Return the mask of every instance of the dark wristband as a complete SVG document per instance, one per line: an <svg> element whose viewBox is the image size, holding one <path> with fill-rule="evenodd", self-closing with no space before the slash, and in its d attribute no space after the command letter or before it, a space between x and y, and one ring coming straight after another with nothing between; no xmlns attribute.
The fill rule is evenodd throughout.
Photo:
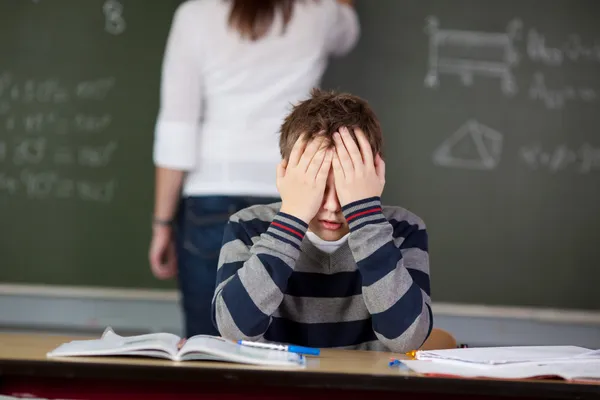
<svg viewBox="0 0 600 400"><path fill-rule="evenodd" d="M152 221L153 225L158 225L168 227L172 227L174 222L172 219L168 220L153 217Z"/></svg>

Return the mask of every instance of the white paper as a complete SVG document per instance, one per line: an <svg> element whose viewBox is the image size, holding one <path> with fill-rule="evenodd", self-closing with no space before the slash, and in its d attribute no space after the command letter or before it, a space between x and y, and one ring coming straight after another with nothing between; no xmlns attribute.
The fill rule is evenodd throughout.
<svg viewBox="0 0 600 400"><path fill-rule="evenodd" d="M600 379L600 360L593 359L589 360L566 361L547 364L530 363L520 364L487 365L485 366L468 363L460 363L456 362L452 363L433 361L408 360L401 362L415 372L423 374L436 374L466 377L479 377L505 379L519 379L552 376L556 376L571 380L595 380Z"/></svg>
<svg viewBox="0 0 600 400"><path fill-rule="evenodd" d="M600 359L600 351L593 351L589 349L575 346L514 346L512 347L499 347L467 348L427 351L418 351L415 357L419 360L450 360L474 363L479 364L504 364L522 362L532 362L558 360L556 361L572 359L576 357L581 358Z"/></svg>

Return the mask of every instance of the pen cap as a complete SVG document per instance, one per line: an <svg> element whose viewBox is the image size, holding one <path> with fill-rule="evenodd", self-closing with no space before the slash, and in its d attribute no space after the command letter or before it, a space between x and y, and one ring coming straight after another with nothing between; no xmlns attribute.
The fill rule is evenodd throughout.
<svg viewBox="0 0 600 400"><path fill-rule="evenodd" d="M310 348L299 346L292 345L288 346L288 351L301 354L318 356L320 354L320 350L315 348Z"/></svg>

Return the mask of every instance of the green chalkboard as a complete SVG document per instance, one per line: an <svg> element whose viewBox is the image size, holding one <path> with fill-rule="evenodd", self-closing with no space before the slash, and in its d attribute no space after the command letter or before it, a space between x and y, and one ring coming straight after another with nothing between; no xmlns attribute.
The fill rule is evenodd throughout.
<svg viewBox="0 0 600 400"><path fill-rule="evenodd" d="M600 3L594 0L403 0L358 0L363 35L355 51L330 65L322 86L354 92L369 100L381 119L385 134L388 176L383 200L407 207L425 219L429 229L433 300L440 302L600 309L600 293L595 290L600 277L600 104ZM106 0L3 1L0 8L0 224L1 282L128 287L172 287L151 278L146 258L153 195L151 152L162 54L171 18L178 1Z"/></svg>
<svg viewBox="0 0 600 400"><path fill-rule="evenodd" d="M358 48L347 58L330 66L325 85L358 93L371 101L382 121L386 141L388 178L384 199L411 209L425 220L429 228L433 301L464 303L600 309L600 247L600 44L600 2L589 0L454 0L358 1L363 30Z"/></svg>
<svg viewBox="0 0 600 400"><path fill-rule="evenodd" d="M157 109L161 59L173 12L180 1L106 0L13 0L0 3L0 225L0 282L39 283L69 285L161 287L150 274L147 259L153 198L152 139Z"/></svg>

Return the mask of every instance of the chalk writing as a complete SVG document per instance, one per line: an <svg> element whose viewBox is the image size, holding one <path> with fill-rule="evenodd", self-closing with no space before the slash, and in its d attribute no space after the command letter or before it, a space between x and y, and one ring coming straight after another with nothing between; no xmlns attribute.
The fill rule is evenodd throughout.
<svg viewBox="0 0 600 400"><path fill-rule="evenodd" d="M80 82L76 87L76 96L82 99L97 100L101 100L105 99L110 91L115 85L115 77L108 77L95 80Z"/></svg>
<svg viewBox="0 0 600 400"><path fill-rule="evenodd" d="M98 183L82 181L77 183L77 189L79 196L82 200L94 201L99 202L104 202L108 203L113 199L116 187L116 181L114 180L107 181L109 182Z"/></svg>
<svg viewBox="0 0 600 400"><path fill-rule="evenodd" d="M556 173L562 171L571 170L583 174L589 173L596 169L600 169L600 148L595 148L591 145L587 143L577 149L573 149L566 145L559 145L554 148L549 150L545 149L539 144L535 144L521 147L520 152L521 159L532 169L536 170L541 169L545 169L552 173Z"/></svg>
<svg viewBox="0 0 600 400"><path fill-rule="evenodd" d="M76 83L72 88L57 79L36 79L32 78L20 79L15 78L11 73L5 71L0 73L0 103L3 109L7 109L11 103L19 102L26 104L63 104L75 97L85 100L104 100L115 86L116 82L115 77L107 77L83 81Z"/></svg>
<svg viewBox="0 0 600 400"><path fill-rule="evenodd" d="M6 131L17 131L29 134L37 134L50 133L62 135L69 133L98 133L104 131L111 125L113 119L111 114L93 115L80 113L71 118L65 117L53 112L39 112L22 115L22 116L9 115L5 117L4 124Z"/></svg>
<svg viewBox="0 0 600 400"><path fill-rule="evenodd" d="M111 114L99 109L97 105L109 98L116 85L116 78L109 76L87 79L70 83L54 77L44 78L19 77L7 71L0 71L0 131L6 134L0 142L0 161L4 165L0 179L0 196L16 196L32 200L57 199L98 203L109 203L116 197L117 180L109 176L99 177L96 173L93 180L83 176L90 168L99 169L109 166L118 148L118 141L108 139L98 142L114 122ZM85 143L92 138L94 143Z"/></svg>
<svg viewBox="0 0 600 400"><path fill-rule="evenodd" d="M0 171L0 197L5 196L15 196L22 192L25 198L29 200L61 199L65 200L74 199L92 203L110 203L114 199L118 182L114 179L103 181L77 180L61 176L56 171L35 171L28 169L22 169L16 178Z"/></svg>
<svg viewBox="0 0 600 400"><path fill-rule="evenodd" d="M53 186L58 178L57 174L53 172L48 172L34 173L26 169L21 172L21 181L25 187L28 198L34 198L41 199L49 197L52 192Z"/></svg>
<svg viewBox="0 0 600 400"><path fill-rule="evenodd" d="M568 101L577 101L590 102L594 101L597 97L596 91L589 88L576 88L572 86L566 86L560 89L549 89L546 85L545 78L543 74L537 71L534 75L533 81L529 90L529 94L531 99L542 101L547 108L552 109L558 109L563 108Z"/></svg>
<svg viewBox="0 0 600 400"><path fill-rule="evenodd" d="M115 0L106 0L103 6L103 10L105 17L105 30L109 33L115 35L121 34L125 31L126 27L126 23L122 15L123 11L123 5L119 1Z"/></svg>
<svg viewBox="0 0 600 400"><path fill-rule="evenodd" d="M519 56L516 50L515 42L520 36L522 25L521 21L515 19L508 24L506 32L493 32L462 30L440 29L437 17L431 16L427 19L427 26L426 30L429 34L429 68L425 80L425 86L431 88L439 86L439 74L451 74L459 76L466 87L472 85L474 75L493 77L501 79L501 90L508 95L516 94L517 90L515 79L512 73L512 69L519 61Z"/></svg>
<svg viewBox="0 0 600 400"><path fill-rule="evenodd" d="M502 150L503 135L500 133L474 120L469 120L439 145L432 155L434 164L442 167L457 168L476 170L492 170L499 164Z"/></svg>
<svg viewBox="0 0 600 400"><path fill-rule="evenodd" d="M113 154L117 147L117 142L112 141L106 145L100 146L84 146L79 150L78 155L78 159L79 165L85 166L96 167L101 167L105 166L110 162L112 154Z"/></svg>
<svg viewBox="0 0 600 400"><path fill-rule="evenodd" d="M74 118L74 124L75 128L81 131L88 132L97 132L101 131L105 129L111 124L112 120L112 116L109 114L105 114L101 116L89 115L81 114L77 114Z"/></svg>
<svg viewBox="0 0 600 400"><path fill-rule="evenodd" d="M24 139L17 143L14 149L13 158L13 162L15 165L30 164L39 164L44 158L46 152L47 140L42 137L40 138L30 138Z"/></svg>
<svg viewBox="0 0 600 400"><path fill-rule="evenodd" d="M530 29L528 33L527 42L527 54L532 61L537 61L549 66L560 66L567 60L572 62L587 61L591 61L600 62L600 42L597 41L593 44L584 44L579 35L573 34L569 35L565 42L556 47L546 46L546 37L535 29Z"/></svg>
<svg viewBox="0 0 600 400"><path fill-rule="evenodd" d="M65 103L69 98L67 91L60 83L58 80L48 79L40 81L36 81L32 79L28 79L22 83L13 83L8 91L8 97L12 102L35 103Z"/></svg>

